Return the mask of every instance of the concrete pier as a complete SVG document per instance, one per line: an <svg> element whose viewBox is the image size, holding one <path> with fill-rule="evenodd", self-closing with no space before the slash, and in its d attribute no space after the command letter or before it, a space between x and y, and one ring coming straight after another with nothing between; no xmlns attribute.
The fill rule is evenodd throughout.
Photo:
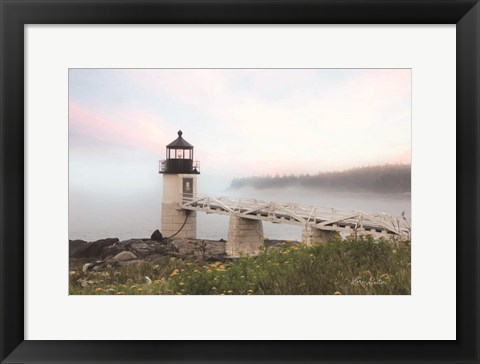
<svg viewBox="0 0 480 364"><path fill-rule="evenodd" d="M167 238L178 232L175 237L180 238L196 238L196 211L192 211L181 209L179 203L175 202L171 203L162 203L162 212L161 231L164 237ZM182 229L179 233L178 231L182 228Z"/></svg>
<svg viewBox="0 0 480 364"><path fill-rule="evenodd" d="M263 243L263 230L262 221L258 220L242 218L231 214L229 224L228 237L226 245L226 253L230 256L237 256L243 254L253 254L258 253Z"/></svg>
<svg viewBox="0 0 480 364"><path fill-rule="evenodd" d="M325 230L318 229L311 226L307 226L303 228L302 234L301 241L305 243L309 244L317 242L324 242L331 238L335 237L339 234L335 231Z"/></svg>

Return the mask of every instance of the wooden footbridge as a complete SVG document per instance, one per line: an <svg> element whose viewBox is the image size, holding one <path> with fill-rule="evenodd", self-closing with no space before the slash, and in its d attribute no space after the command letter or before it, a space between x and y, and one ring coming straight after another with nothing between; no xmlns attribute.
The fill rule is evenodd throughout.
<svg viewBox="0 0 480 364"><path fill-rule="evenodd" d="M180 208L184 209L232 216L243 219L266 221L277 223L300 225L311 230L319 230L329 232L370 234L377 237L394 237L403 240L410 240L410 224L405 217L397 217L384 213L369 213L358 211L339 210L332 208L323 208L290 203L267 202L251 199L234 199L227 197L212 197L205 195L190 195L184 194L181 199Z"/></svg>

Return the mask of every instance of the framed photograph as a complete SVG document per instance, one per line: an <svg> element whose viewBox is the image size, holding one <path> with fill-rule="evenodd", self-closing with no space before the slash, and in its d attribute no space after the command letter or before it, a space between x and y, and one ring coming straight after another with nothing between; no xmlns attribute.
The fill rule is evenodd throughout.
<svg viewBox="0 0 480 364"><path fill-rule="evenodd" d="M43 1L21 2L2 1L1 208L1 361L6 363L31 362L200 362L211 361L368 362L478 362L478 167L480 6L477 1L405 1L223 2Z"/></svg>

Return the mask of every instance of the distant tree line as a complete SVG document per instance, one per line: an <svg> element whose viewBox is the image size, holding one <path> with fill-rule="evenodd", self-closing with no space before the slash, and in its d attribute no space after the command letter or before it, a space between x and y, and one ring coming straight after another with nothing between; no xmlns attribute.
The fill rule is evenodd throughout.
<svg viewBox="0 0 480 364"><path fill-rule="evenodd" d="M233 179L230 188L253 187L260 189L288 187L295 186L304 187L312 189L317 188L326 188L339 190L358 191L367 191L387 193L394 192L411 192L411 166L400 164L388 164L386 165L380 165L354 168L342 171L332 172L320 172L313 175L307 174L295 175L257 176L238 178Z"/></svg>

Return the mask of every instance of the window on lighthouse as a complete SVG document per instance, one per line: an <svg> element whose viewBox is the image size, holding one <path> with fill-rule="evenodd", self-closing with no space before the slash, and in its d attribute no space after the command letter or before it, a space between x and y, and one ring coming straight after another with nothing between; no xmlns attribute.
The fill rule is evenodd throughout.
<svg viewBox="0 0 480 364"><path fill-rule="evenodd" d="M179 149L179 150L176 151L176 158L179 159L183 159L184 151Z"/></svg>

